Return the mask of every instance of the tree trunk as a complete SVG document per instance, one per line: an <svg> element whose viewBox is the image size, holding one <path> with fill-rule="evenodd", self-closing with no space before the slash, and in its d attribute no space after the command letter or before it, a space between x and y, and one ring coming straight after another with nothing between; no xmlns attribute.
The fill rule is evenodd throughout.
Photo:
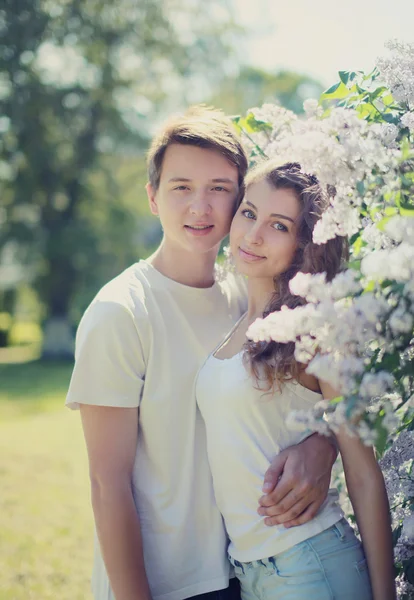
<svg viewBox="0 0 414 600"><path fill-rule="evenodd" d="M73 360L74 350L74 329L67 316L50 316L47 320L44 326L44 335L42 353L42 358L49 360L66 359Z"/></svg>
<svg viewBox="0 0 414 600"><path fill-rule="evenodd" d="M44 284L42 297L48 309L48 315L44 325L44 335L42 353L42 358L47 359L73 359L74 349L74 327L69 318L69 309L76 284L76 272L73 266L68 259L61 254L49 261L49 272Z"/></svg>

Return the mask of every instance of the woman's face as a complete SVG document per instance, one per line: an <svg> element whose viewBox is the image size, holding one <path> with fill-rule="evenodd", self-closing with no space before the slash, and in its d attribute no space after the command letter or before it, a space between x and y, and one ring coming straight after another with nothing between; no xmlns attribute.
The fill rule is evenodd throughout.
<svg viewBox="0 0 414 600"><path fill-rule="evenodd" d="M297 246L297 233L298 221L301 207L295 193L289 189L274 189L265 179L249 186L244 199L239 208L232 222L230 233L230 246L237 270L241 273L250 277L272 279L285 271L291 265Z"/></svg>

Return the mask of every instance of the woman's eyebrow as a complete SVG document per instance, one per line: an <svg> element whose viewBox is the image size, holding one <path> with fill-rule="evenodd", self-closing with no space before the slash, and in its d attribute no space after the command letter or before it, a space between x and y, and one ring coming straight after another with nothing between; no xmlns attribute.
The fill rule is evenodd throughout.
<svg viewBox="0 0 414 600"><path fill-rule="evenodd" d="M295 223L294 219L288 216L276 213L273 213L269 216L274 217L281 218L289 221L293 223ZM253 208L257 211L257 207L251 202L247 200L244 202Z"/></svg>

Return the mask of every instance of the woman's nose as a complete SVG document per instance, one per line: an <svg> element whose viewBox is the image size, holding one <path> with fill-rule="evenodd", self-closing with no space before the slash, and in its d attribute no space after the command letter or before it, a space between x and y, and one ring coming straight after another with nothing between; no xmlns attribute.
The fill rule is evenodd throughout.
<svg viewBox="0 0 414 600"><path fill-rule="evenodd" d="M262 241L262 236L261 229L260 225L256 223L246 232L245 237L246 241L251 244L261 244L263 240Z"/></svg>

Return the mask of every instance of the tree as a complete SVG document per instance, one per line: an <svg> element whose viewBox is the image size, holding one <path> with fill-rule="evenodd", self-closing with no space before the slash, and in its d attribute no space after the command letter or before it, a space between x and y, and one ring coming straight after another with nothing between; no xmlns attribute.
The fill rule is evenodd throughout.
<svg viewBox="0 0 414 600"><path fill-rule="evenodd" d="M275 73L269 72L256 67L244 66L236 76L227 79L220 85L220 92L213 96L211 104L219 106L230 114L242 114L252 107L261 106L265 103L280 104L284 107L296 113L303 113L303 101L310 97L318 99L324 88L319 82L308 76L290 71L282 70Z"/></svg>
<svg viewBox="0 0 414 600"><path fill-rule="evenodd" d="M1 202L7 218L0 236L0 248L11 239L19 245L21 259L34 273L34 285L46 310L45 355L71 355L72 336L69 315L73 299L106 255L112 253L100 236L114 226L120 237L118 243L119 255L128 261L137 255L137 233L140 227L139 212L134 216L122 201L114 172L122 156L142 153L147 143L150 121L162 107L175 107L192 98L193 83L202 75L216 82L220 72L217 66L228 53L236 28L224 2L210 2L208 7L188 0L119 0L115 3L99 0L3 0L0 13L0 129L4 133L0 153ZM104 187L95 183L100 177Z"/></svg>

